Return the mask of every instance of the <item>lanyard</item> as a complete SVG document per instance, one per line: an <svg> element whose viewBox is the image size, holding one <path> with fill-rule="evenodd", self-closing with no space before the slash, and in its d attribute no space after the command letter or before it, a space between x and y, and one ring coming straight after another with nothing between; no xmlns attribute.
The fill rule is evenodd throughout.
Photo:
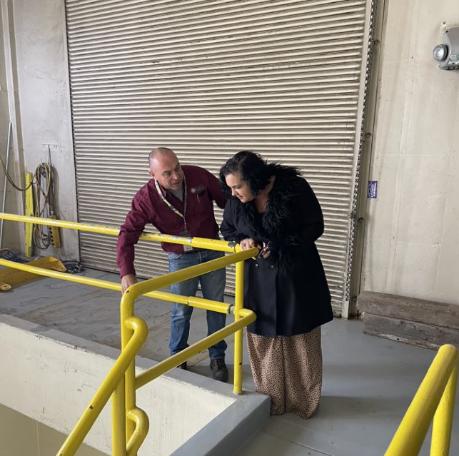
<svg viewBox="0 0 459 456"><path fill-rule="evenodd" d="M157 180L155 178L155 186L158 193L158 194L162 200L174 213L182 218L184 222L184 229L185 233L187 231L186 220L187 197L187 189L185 175L183 179L184 183L184 198L183 203L184 205L183 214L168 201L164 196Z"/></svg>

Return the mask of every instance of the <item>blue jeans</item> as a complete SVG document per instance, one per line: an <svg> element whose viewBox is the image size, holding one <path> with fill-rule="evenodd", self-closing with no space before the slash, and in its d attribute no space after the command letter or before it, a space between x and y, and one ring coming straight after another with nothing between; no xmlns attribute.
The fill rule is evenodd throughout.
<svg viewBox="0 0 459 456"><path fill-rule="evenodd" d="M206 299L223 302L224 300L224 291L226 276L226 270L223 268L192 279L177 283L171 286L172 293L187 296L195 296L200 282L203 296ZM175 354L188 347L188 341L190 326L190 321L193 310L193 307L174 303L171 315L171 323L170 342L169 346L171 355ZM208 250L200 250L182 254L169 253L169 272L173 272L219 258L223 257L225 253ZM208 335L212 334L225 326L227 315L211 311L207 311L207 317ZM209 348L210 359L224 358L227 346L226 342L223 340Z"/></svg>

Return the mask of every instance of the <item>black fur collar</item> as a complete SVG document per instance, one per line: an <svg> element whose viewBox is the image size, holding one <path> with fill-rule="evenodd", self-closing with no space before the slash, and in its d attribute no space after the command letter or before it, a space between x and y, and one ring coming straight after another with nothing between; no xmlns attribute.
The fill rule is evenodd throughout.
<svg viewBox="0 0 459 456"><path fill-rule="evenodd" d="M295 229L295 221L298 210L295 206L298 200L300 175L299 171L294 168L271 163L272 175L276 178L269 195L265 214L259 214L252 203L242 204L247 216L247 220L254 234L254 239L260 243L269 242L270 250L269 261L284 271L288 271L295 262L298 255L298 234Z"/></svg>

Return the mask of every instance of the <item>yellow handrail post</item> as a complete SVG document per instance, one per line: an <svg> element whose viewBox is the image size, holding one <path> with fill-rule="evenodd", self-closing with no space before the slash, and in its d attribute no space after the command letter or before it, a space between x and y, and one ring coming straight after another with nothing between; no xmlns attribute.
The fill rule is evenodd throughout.
<svg viewBox="0 0 459 456"><path fill-rule="evenodd" d="M148 417L144 411L140 409L136 408L129 411L128 414L128 419L132 421L135 425L135 430L132 436L127 445L127 456L135 456L140 447L144 441L148 433L149 427L149 422Z"/></svg>
<svg viewBox="0 0 459 456"><path fill-rule="evenodd" d="M453 371L457 367L458 351L453 345L443 345L439 350L411 403L390 444L384 456L416 456L418 455L433 417L447 385L451 379ZM438 433L444 431L438 429Z"/></svg>
<svg viewBox="0 0 459 456"><path fill-rule="evenodd" d="M121 379L112 395L111 409L112 417L112 456L126 456L127 452L126 435L126 430L125 391L125 383L124 378Z"/></svg>
<svg viewBox="0 0 459 456"><path fill-rule="evenodd" d="M242 394L242 378L243 348L243 330L241 329L234 334L234 383L233 392L236 394ZM244 280L244 261L241 261L236 264L235 298L235 309L234 313L236 322L241 318L240 312L243 308Z"/></svg>
<svg viewBox="0 0 459 456"><path fill-rule="evenodd" d="M146 339L148 330L145 322L139 318L134 317L125 323L134 330L135 334L129 345L122 353L112 368L101 386L96 392L89 405L78 421L76 425L63 444L57 454L57 456L74 456L89 431L121 379L129 364L145 341Z"/></svg>
<svg viewBox="0 0 459 456"><path fill-rule="evenodd" d="M128 419L127 413L136 408L135 399L135 357L134 359L128 368L125 373L125 418L126 440L129 441L134 432L135 428L133 421ZM133 316L134 310L134 304L136 297L135 292L130 288L123 293L120 306L121 328L121 342L122 352L126 348L134 332L124 323L127 321Z"/></svg>
<svg viewBox="0 0 459 456"><path fill-rule="evenodd" d="M434 417L432 432L431 451L431 456L449 456L451 435L452 429L456 388L458 373L457 360L449 379L445 390L443 394Z"/></svg>

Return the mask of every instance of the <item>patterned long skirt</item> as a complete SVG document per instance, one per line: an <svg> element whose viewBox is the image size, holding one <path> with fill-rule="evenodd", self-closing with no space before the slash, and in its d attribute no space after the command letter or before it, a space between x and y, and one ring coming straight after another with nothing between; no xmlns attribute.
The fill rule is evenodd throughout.
<svg viewBox="0 0 459 456"><path fill-rule="evenodd" d="M304 419L311 417L318 407L321 393L323 368L322 363L321 336L321 328L318 327L308 333L289 337L279 336L272 338L247 333L248 350L253 377L257 391L271 396L271 415L278 415L288 412L294 413Z"/></svg>

